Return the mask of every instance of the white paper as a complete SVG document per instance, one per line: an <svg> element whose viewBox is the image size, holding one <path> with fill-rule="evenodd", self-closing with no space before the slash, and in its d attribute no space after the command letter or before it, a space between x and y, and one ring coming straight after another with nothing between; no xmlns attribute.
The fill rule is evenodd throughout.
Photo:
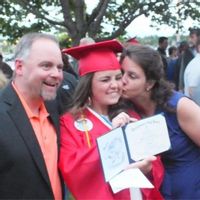
<svg viewBox="0 0 200 200"><path fill-rule="evenodd" d="M170 148L170 142L166 122L164 116L160 115L156 115L154 116L140 120L136 122L128 124L125 128L124 131L126 135L127 143L126 143L123 131L121 127L114 129L106 134L97 138L98 148L102 164L104 174L106 182L107 182L113 177L127 167L130 163L131 159L135 161L141 160L147 157L158 154L167 150Z"/></svg>
<svg viewBox="0 0 200 200"><path fill-rule="evenodd" d="M105 178L106 181L108 181L114 176L124 169L124 168L128 166L129 162L126 145L125 144L122 130L120 127L109 132L109 134L106 134L98 138L97 141L99 149L101 159Z"/></svg>
<svg viewBox="0 0 200 200"><path fill-rule="evenodd" d="M130 168L132 169L125 170L113 177L109 182L112 189L114 193L116 193L124 189L129 188L152 188L154 187L151 183L143 174L138 168Z"/></svg>
<svg viewBox="0 0 200 200"><path fill-rule="evenodd" d="M160 115L156 115L152 117L151 117L141 120L136 123L131 123L127 125L125 130L129 149L131 157L134 161L137 161L146 158L146 157L158 154L167 150L170 148L170 141L168 133L168 130L164 116Z"/></svg>

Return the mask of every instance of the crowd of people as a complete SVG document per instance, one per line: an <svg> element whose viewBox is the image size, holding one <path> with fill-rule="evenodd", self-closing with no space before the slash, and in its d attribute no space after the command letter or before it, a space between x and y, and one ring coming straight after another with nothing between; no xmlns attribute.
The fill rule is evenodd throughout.
<svg viewBox="0 0 200 200"><path fill-rule="evenodd" d="M53 36L43 33L27 33L19 41L15 50L15 67L13 72L2 60L3 56L1 54L0 84L0 199L43 199L68 200L69 191L75 199L93 200L106 199L114 200L121 199L153 200L172 199L200 199L200 193L200 106L200 89L200 67L200 28L189 29L189 42L182 42L177 46L169 46L167 56L168 37L159 37L157 50L145 45L140 44L135 38L122 43L117 40L110 40L96 43L93 39L89 38L82 39L79 46L64 49L60 49L58 40ZM170 149L158 155L151 155L142 160L129 164L124 170L131 168L139 168L152 184L154 188L128 188L116 193L112 189L109 183L105 181L101 162L96 141L98 137L102 136L117 127L149 117L157 114L162 114L165 118L171 145ZM69 60L69 56L75 60L78 73L74 69L72 64Z"/></svg>
<svg viewBox="0 0 200 200"><path fill-rule="evenodd" d="M200 51L199 45L200 43L200 28L190 28L189 30L189 34L188 41L184 41L180 42L177 46L172 46L168 47L168 38L166 37L160 37L159 40L158 45L159 43L158 51L160 54L162 58L166 71L166 79L171 82L175 83L175 90L180 91L192 99L199 105L200 105L200 90L199 92L198 88L200 85L200 80L199 82L200 75L198 66L200 61L199 57ZM168 57L167 54L167 47L168 48L168 52Z"/></svg>

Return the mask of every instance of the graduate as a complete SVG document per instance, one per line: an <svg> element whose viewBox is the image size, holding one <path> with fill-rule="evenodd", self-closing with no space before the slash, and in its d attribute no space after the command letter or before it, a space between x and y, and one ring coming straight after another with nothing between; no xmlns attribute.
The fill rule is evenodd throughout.
<svg viewBox="0 0 200 200"><path fill-rule="evenodd" d="M126 189L115 194L113 193L109 184L105 182L103 171L97 147L96 140L98 137L109 132L112 128L111 120L109 117L111 106L117 104L122 94L122 77L121 68L116 53L122 51L122 46L117 40L111 40L102 42L75 47L63 50L63 52L69 54L79 61L78 65L80 78L79 82L74 93L72 105L71 109L60 118L61 132L61 147L59 165L61 172L68 189L77 200L82 199L86 200L87 199L107 199L111 200L118 199L131 199L130 190ZM155 189L141 189L140 192L142 199L162 199L158 189L162 181L163 173L163 168L159 159L153 161L150 160L142 167L148 175L155 186ZM131 112L132 117L139 119L137 113Z"/></svg>

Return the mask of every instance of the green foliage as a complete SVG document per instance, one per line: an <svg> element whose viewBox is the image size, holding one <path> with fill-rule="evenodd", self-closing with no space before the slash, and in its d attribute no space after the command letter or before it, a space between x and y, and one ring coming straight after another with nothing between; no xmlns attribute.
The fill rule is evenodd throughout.
<svg viewBox="0 0 200 200"><path fill-rule="evenodd" d="M57 37L59 41L61 49L70 47L72 42L70 36L69 38L68 34L65 33L61 33L57 35Z"/></svg>
<svg viewBox="0 0 200 200"><path fill-rule="evenodd" d="M200 2L196 0L184 0L179 2L170 0L122 0L99 0L96 6L90 13L87 13L87 6L84 0L7 0L1 0L0 9L0 27L2 36L7 36L10 41L15 41L25 33L32 31L50 31L54 33L66 32L68 40L62 40L64 46L72 44L73 45L77 45L82 37L88 36L93 38L97 41L122 37L126 34L125 28L135 19L142 14L149 17L155 22L161 24L167 24L175 28L181 29L182 27L181 21L190 17L196 20L200 21Z"/></svg>

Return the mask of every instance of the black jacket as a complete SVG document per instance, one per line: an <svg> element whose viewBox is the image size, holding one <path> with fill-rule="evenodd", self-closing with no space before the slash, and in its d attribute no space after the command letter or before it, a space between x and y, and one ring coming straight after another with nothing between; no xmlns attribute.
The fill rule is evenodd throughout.
<svg viewBox="0 0 200 200"><path fill-rule="evenodd" d="M18 97L11 84L9 84L5 89L1 91L0 98L0 199L54 199L53 195L48 174L43 156L38 142L33 129L25 111ZM54 102L48 102L47 109L50 114L49 120L53 123L58 135L59 129L58 115L54 105L51 104ZM59 147L59 135L57 143Z"/></svg>

